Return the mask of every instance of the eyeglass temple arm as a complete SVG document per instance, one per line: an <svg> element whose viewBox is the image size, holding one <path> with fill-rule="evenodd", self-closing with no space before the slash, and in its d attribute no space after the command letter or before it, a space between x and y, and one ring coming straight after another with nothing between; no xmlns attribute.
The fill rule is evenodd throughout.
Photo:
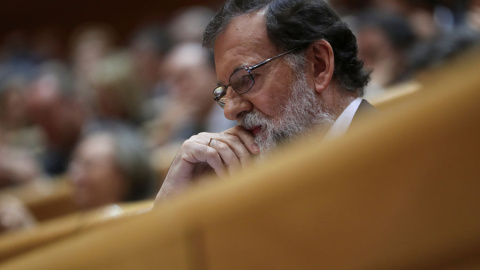
<svg viewBox="0 0 480 270"><path fill-rule="evenodd" d="M292 52L297 49L294 49L287 51L278 55L265 60L264 61L253 66L247 69L250 71L257 68L262 66L266 64L271 61L283 56Z"/></svg>

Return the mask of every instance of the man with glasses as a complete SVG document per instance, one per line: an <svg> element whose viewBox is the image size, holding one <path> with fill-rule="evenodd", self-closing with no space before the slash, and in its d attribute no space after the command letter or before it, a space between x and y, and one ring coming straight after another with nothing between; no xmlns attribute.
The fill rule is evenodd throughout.
<svg viewBox="0 0 480 270"><path fill-rule="evenodd" d="M368 103L360 98L369 79L369 73L363 70L363 64L357 57L356 39L349 28L325 2L320 0L228 0L207 27L204 36L204 45L214 50L218 85L213 91L214 98L223 109L226 118L237 121L237 126L222 133L202 133L192 137L184 143L172 164L162 187L157 197L158 201L181 191L199 176L212 169L219 177L228 175L249 164L253 156L269 153L280 143L297 139L309 131L316 129L328 129L326 136L332 137L344 134L358 113L374 109Z"/></svg>

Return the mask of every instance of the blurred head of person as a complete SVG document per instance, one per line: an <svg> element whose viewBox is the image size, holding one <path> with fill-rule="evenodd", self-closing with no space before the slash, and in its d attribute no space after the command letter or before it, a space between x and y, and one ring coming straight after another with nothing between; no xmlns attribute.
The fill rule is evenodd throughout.
<svg viewBox="0 0 480 270"><path fill-rule="evenodd" d="M203 32L208 24L214 16L215 14L212 10L206 7L200 6L194 6L181 10L171 21L168 31L171 38L173 42L177 44L181 43L190 42L195 42L202 43L202 38Z"/></svg>
<svg viewBox="0 0 480 270"><path fill-rule="evenodd" d="M72 34L71 41L71 54L73 66L81 73L88 73L95 64L111 51L115 43L115 34L113 29L107 25L98 24L96 25L88 25L80 27Z"/></svg>
<svg viewBox="0 0 480 270"><path fill-rule="evenodd" d="M470 0L469 7L469 9L467 13L467 22L470 27L474 30L478 32L480 32L480 0Z"/></svg>
<svg viewBox="0 0 480 270"><path fill-rule="evenodd" d="M100 61L106 56L110 54L114 47L116 39L116 35L114 31L110 26L102 24L93 24L79 27L72 35L70 39L70 56L75 83L75 90L81 99L82 98L88 104L91 100L92 96L91 89L91 82L95 74L95 70Z"/></svg>
<svg viewBox="0 0 480 270"><path fill-rule="evenodd" d="M93 95L94 117L101 121L120 121L132 124L138 124L141 118L141 113L140 108L142 100L142 94L137 80L133 73L132 63L128 53L118 52L108 56L98 63L92 81Z"/></svg>
<svg viewBox="0 0 480 270"><path fill-rule="evenodd" d="M28 90L27 101L27 110L29 117L35 125L39 127L44 134L46 139L46 148L43 159L45 172L52 175L64 173L70 155L77 142L80 137L85 118L83 109L75 97L73 93L70 74L63 64L56 62L48 62L40 66L38 76L33 81Z"/></svg>
<svg viewBox="0 0 480 270"><path fill-rule="evenodd" d="M193 107L209 108L214 102L210 94L212 86L215 83L216 77L213 59L213 55L208 51L204 49L200 43L186 43L175 46L167 56L161 68L170 95L181 102L186 102Z"/></svg>
<svg viewBox="0 0 480 270"><path fill-rule="evenodd" d="M371 76L372 80L381 86L387 86L398 82L408 78L408 65L409 53L416 40L415 34L409 24L404 18L397 14L378 10L372 10L359 15L357 26L357 40L359 48L359 56L364 62L367 69L373 70Z"/></svg>
<svg viewBox="0 0 480 270"><path fill-rule="evenodd" d="M149 157L138 134L127 128L122 126L112 126L96 130L86 135L76 149L75 153L69 168L69 175L74 184L74 198L79 208L84 209L89 209L109 204L125 201L132 201L144 199L151 195L154 183L152 170L149 161Z"/></svg>
<svg viewBox="0 0 480 270"><path fill-rule="evenodd" d="M187 138L196 133L201 132L206 119L215 105L211 93L216 77L213 61L213 57L211 53L203 49L200 43L186 43L175 46L166 57L161 69L166 87L168 90L168 98L169 102L163 110L160 116L162 124L161 128L163 133L175 140L182 140Z"/></svg>
<svg viewBox="0 0 480 270"><path fill-rule="evenodd" d="M148 25L137 30L134 34L130 43L130 50L132 58L132 62L135 75L138 78L144 92L148 95L155 95L157 90L156 87L160 80L161 80L159 71L159 67L165 55L170 48L170 41L167 32L162 25Z"/></svg>

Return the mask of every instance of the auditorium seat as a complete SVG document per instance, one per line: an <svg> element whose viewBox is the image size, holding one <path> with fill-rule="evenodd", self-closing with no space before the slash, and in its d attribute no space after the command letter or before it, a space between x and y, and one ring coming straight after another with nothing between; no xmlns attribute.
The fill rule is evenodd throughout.
<svg viewBox="0 0 480 270"><path fill-rule="evenodd" d="M416 75L414 79L406 82L391 86L387 90L384 94L373 99L369 100L378 110L383 111L390 109L396 106L414 99L419 92L426 90L436 91L435 87L431 86L437 81L446 81L448 77L454 82L464 77L463 70L473 69L473 70L477 69L479 59L478 59L478 48L474 48L456 57L449 59L442 65L432 67L423 71Z"/></svg>
<svg viewBox="0 0 480 270"><path fill-rule="evenodd" d="M4 189L0 192L0 196L5 195L12 195L22 201L27 208L33 215L37 221L41 222L64 215L72 213L78 210L73 200L73 188L69 180L63 177L59 177L58 179L36 181L22 186Z"/></svg>
<svg viewBox="0 0 480 270"><path fill-rule="evenodd" d="M422 91L400 105L391 108L375 120L365 122L362 128L354 130L345 137L325 143L306 141L283 149L268 162L229 180L219 182L214 180L193 188L178 198L162 203L152 211L110 225L93 229L0 264L0 269L210 269L429 269L478 269L480 265L480 195L480 141L480 79L477 68L477 56L434 79L427 80Z"/></svg>
<svg viewBox="0 0 480 270"><path fill-rule="evenodd" d="M408 82L397 85L388 89L385 94L374 99L369 102L376 107L379 111L383 111L387 110L396 104L406 101L414 97L417 92L422 90L422 84L416 80L413 80Z"/></svg>
<svg viewBox="0 0 480 270"><path fill-rule="evenodd" d="M0 236L0 262L7 260L24 253L67 237L94 228L107 224L112 224L117 221L135 216L150 210L153 204L151 199L146 201L115 204L84 212L79 212L55 219L39 224L36 228L25 231L21 231Z"/></svg>

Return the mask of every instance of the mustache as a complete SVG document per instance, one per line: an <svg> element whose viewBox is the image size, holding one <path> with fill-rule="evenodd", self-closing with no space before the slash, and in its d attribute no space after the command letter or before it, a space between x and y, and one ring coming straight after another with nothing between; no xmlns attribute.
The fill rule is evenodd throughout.
<svg viewBox="0 0 480 270"><path fill-rule="evenodd" d="M237 119L237 124L248 130L258 126L264 127L268 125L269 124L271 120L270 120L265 116L261 113L257 111L254 111L247 113L244 115L238 120Z"/></svg>

